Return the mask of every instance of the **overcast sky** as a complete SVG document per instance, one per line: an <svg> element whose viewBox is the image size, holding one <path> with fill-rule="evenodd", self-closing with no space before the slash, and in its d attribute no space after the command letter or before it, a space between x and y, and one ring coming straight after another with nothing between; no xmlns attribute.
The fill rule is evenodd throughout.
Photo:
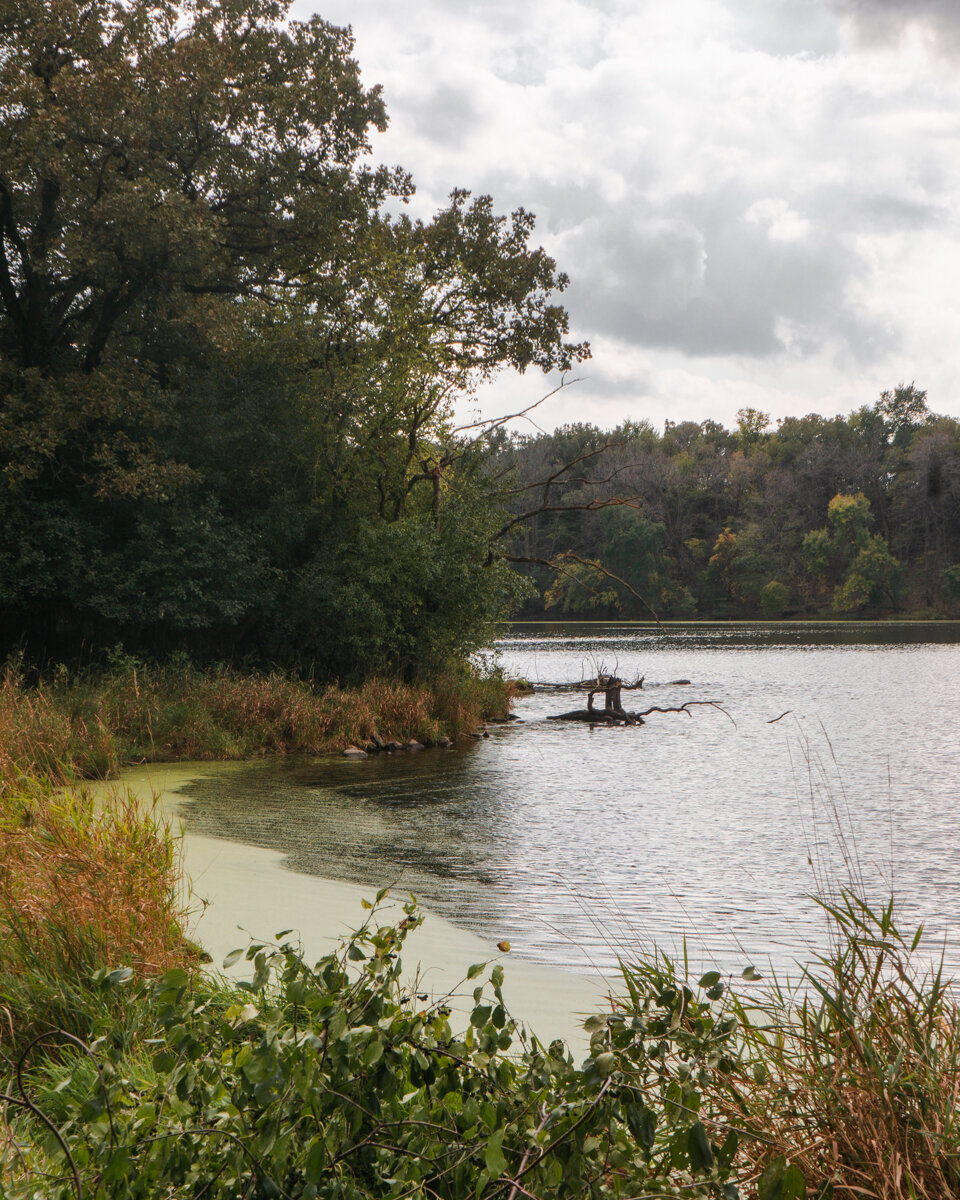
<svg viewBox="0 0 960 1200"><path fill-rule="evenodd" d="M492 194L502 212L522 205L538 215L537 237L572 279L564 298L574 339L591 341L594 357L577 372L584 380L545 405L541 425L588 419L607 428L626 418L735 421L736 410L748 405L777 416L850 411L902 380L928 389L933 410L960 415L960 0L404 0L297 0L293 12L353 26L364 81L383 84L391 126L375 143L376 157L411 170L418 188L417 212L433 212L455 185ZM548 390L542 375L503 376L479 397L485 413L508 411Z"/></svg>

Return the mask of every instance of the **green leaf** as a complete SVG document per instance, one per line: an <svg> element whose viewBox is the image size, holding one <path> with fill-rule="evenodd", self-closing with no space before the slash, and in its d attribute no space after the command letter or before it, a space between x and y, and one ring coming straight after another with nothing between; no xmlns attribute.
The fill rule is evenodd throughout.
<svg viewBox="0 0 960 1200"><path fill-rule="evenodd" d="M475 963L469 966L466 974L466 978L468 981L477 977L484 970L485 964L481 962L479 963Z"/></svg>
<svg viewBox="0 0 960 1200"><path fill-rule="evenodd" d="M483 1027L489 1019L492 1011L492 1006L488 1005L478 1005L472 1010L470 1021L473 1026L478 1029Z"/></svg>
<svg viewBox="0 0 960 1200"><path fill-rule="evenodd" d="M714 986L721 980L721 973L715 970L706 973L699 978L699 986L703 988L709 988Z"/></svg>
<svg viewBox="0 0 960 1200"><path fill-rule="evenodd" d="M488 1140L484 1155L486 1167L491 1178L498 1178L506 1171L507 1163L502 1150L502 1144L505 1131L501 1128L494 1132Z"/></svg>
<svg viewBox="0 0 960 1200"><path fill-rule="evenodd" d="M130 1168L130 1150L126 1147L120 1147L111 1154L103 1175L103 1182L110 1184L118 1182L126 1177Z"/></svg>
<svg viewBox="0 0 960 1200"><path fill-rule="evenodd" d="M600 1054L594 1059L597 1069L603 1077L610 1076L617 1066L617 1056L611 1052L605 1052Z"/></svg>
<svg viewBox="0 0 960 1200"><path fill-rule="evenodd" d="M759 1200L805 1200L806 1186L802 1173L795 1164L787 1164L785 1156L779 1156L770 1163L764 1172L758 1184L757 1196Z"/></svg>
<svg viewBox="0 0 960 1200"><path fill-rule="evenodd" d="M321 1138L314 1138L308 1145L304 1169L308 1182L315 1184L322 1182L324 1166L327 1157L325 1145Z"/></svg>
<svg viewBox="0 0 960 1200"><path fill-rule="evenodd" d="M366 960L366 956L360 948L355 943L351 943L348 949L347 954L348 960L356 962Z"/></svg>
<svg viewBox="0 0 960 1200"><path fill-rule="evenodd" d="M655 1142L656 1126L656 1116L652 1109L634 1102L629 1102L625 1107L625 1114L628 1127L635 1140L647 1150L651 1150Z"/></svg>
<svg viewBox="0 0 960 1200"><path fill-rule="evenodd" d="M753 965L748 965L742 972L742 978L747 981L756 981L762 978L761 974L756 969Z"/></svg>
<svg viewBox="0 0 960 1200"><path fill-rule="evenodd" d="M698 1121L691 1125L688 1131L688 1151L690 1166L693 1171L708 1170L713 1167L714 1157L703 1123Z"/></svg>
<svg viewBox="0 0 960 1200"><path fill-rule="evenodd" d="M233 950L226 955L223 961L222 965L224 969L227 969L235 964L244 954L244 949L239 948Z"/></svg>
<svg viewBox="0 0 960 1200"><path fill-rule="evenodd" d="M178 989L187 985L189 981L189 976L185 970L179 967L175 967L167 971L162 978L162 983L165 988L174 988Z"/></svg>

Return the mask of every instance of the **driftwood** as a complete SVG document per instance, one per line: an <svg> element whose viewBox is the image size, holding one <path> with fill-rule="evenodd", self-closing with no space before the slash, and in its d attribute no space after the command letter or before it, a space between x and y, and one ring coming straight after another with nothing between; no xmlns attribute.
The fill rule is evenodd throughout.
<svg viewBox="0 0 960 1200"><path fill-rule="evenodd" d="M634 684L627 684L619 677L609 674L598 674L595 680L582 681L577 690L587 688L587 709L553 716L549 719L571 720L599 724L642 724L642 714L629 714L623 708L621 694L623 690L635 690L642 689L644 677L640 677ZM594 708L594 697L600 692L604 693L604 707L602 711Z"/></svg>
<svg viewBox="0 0 960 1200"><path fill-rule="evenodd" d="M580 722L596 725L640 725L644 723L641 714L628 713L621 709L617 711L587 708L560 714L552 714L548 716L547 720Z"/></svg>
<svg viewBox="0 0 960 1200"><path fill-rule="evenodd" d="M645 723L643 718L653 713L684 713L688 716L692 716L689 710L692 706L710 706L732 719L719 701L710 700L688 701L682 705L674 707L666 707L654 706L640 712L629 713L622 710L614 711L591 709L575 710L569 713L549 715L547 719L573 721L596 724L618 724L639 725Z"/></svg>

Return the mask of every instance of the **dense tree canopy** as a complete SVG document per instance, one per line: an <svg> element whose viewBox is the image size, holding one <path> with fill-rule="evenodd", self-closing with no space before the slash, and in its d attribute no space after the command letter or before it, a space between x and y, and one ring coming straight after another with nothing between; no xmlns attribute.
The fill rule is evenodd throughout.
<svg viewBox="0 0 960 1200"><path fill-rule="evenodd" d="M746 408L732 432L713 422L669 422L661 435L645 424L628 423L608 433L589 425L572 426L548 435L513 439L499 446L496 469L521 490L525 482L553 478L539 513L515 531L511 549L517 559L526 559L539 595L528 600L528 612L648 616L650 606L664 616L749 617L826 613L859 614L908 611L924 615L957 615L960 606L960 422L931 413L923 390L903 384L845 418L810 415L771 423L767 415ZM563 469L565 464L589 455L589 471ZM563 568L557 581L550 562Z"/></svg>
<svg viewBox="0 0 960 1200"><path fill-rule="evenodd" d="M451 400L503 368L565 368L587 351L566 341L567 315L551 299L567 282L544 252L532 246L530 214L497 215L490 199L458 191L429 223L402 213L413 184L402 170L368 165L368 134L387 120L379 90L362 85L349 32L320 20L292 21L274 0L0 0L0 621L7 646L20 639L42 654L70 656L120 639L132 648L274 659L346 676L386 665L407 671L474 645L517 582L486 550L500 520L478 461L483 448L451 430Z"/></svg>

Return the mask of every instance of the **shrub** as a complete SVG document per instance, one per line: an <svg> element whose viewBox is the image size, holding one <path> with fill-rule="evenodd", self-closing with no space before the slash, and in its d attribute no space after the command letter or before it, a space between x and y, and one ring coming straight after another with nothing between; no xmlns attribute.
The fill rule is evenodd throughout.
<svg viewBox="0 0 960 1200"><path fill-rule="evenodd" d="M9 1200L36 1196L38 1182L52 1200L83 1194L131 1199L202 1194L208 1200L239 1197L443 1198L622 1197L680 1187L685 1197L731 1197L727 1182L737 1141L698 1117L701 1084L723 1069L734 1023L715 1021L710 1002L666 985L666 978L633 976L630 1009L592 1018L590 1055L578 1069L559 1041L546 1048L520 1031L505 1009L500 965L473 992L474 1004L465 1033L454 1033L446 1008L426 1007L402 982L400 955L405 935L422 920L411 903L398 927L364 926L339 953L309 967L292 947L255 944L246 951L254 978L230 990L176 968L129 998L157 1013L155 1035L143 1043L150 1060L132 1067L125 1050L107 1039L64 1064L56 1085L49 1073L37 1079L33 1100L59 1127L59 1139L21 1118L18 1131L33 1134L3 1195ZM478 963L467 975L476 980L486 968Z"/></svg>
<svg viewBox="0 0 960 1200"><path fill-rule="evenodd" d="M769 619L781 616L787 604L789 594L786 585L776 580L770 580L762 589L760 597L761 608L765 617Z"/></svg>

